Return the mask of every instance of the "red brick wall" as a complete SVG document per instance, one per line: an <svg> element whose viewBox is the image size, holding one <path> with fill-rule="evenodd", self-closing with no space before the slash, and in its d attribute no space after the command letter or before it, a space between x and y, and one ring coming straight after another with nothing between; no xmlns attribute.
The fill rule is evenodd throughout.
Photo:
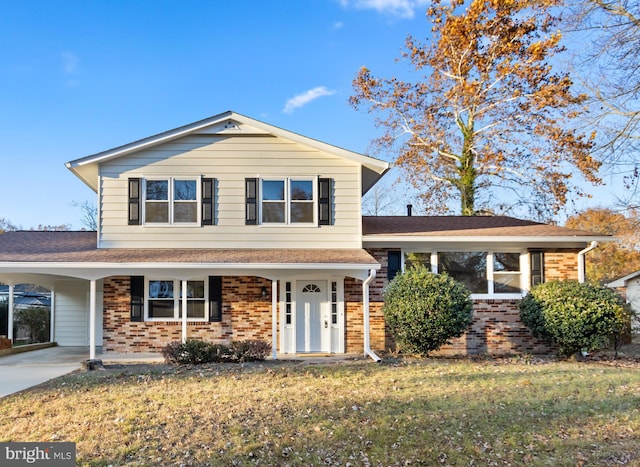
<svg viewBox="0 0 640 467"><path fill-rule="evenodd" d="M474 314L472 323L465 334L440 350L438 354L447 355L474 354L490 354L495 355L521 353L546 353L551 350L546 344L533 337L529 330L522 323L519 317L518 300L488 299L474 300ZM575 249L545 250L545 281L556 280L577 279L578 275L577 254L579 250ZM382 266L371 286L371 306L384 322L382 311L382 291L387 282L387 265L388 249L369 249L368 251ZM372 324L371 339L371 347L375 350L387 350L395 348L395 342L383 326ZM347 315L347 343L355 346L360 336L356 330L362 327L362 318L357 315L355 317ZM345 284L345 299L347 307L356 308L360 296L354 287L350 294L346 293L349 288ZM356 283L361 287L361 281L352 281ZM347 345L348 351L353 347Z"/></svg>
<svg viewBox="0 0 640 467"><path fill-rule="evenodd" d="M223 277L223 311L222 322L217 323L201 322L187 322L187 337L201 339L209 342L228 343L233 340L248 340L259 339L272 343L271 322L271 282L265 279L254 277ZM111 277L104 280L103 350L107 352L159 352L167 343L182 340L182 323L173 321L131 322L129 318L130 277ZM264 300L261 295L262 287L267 287L268 297Z"/></svg>

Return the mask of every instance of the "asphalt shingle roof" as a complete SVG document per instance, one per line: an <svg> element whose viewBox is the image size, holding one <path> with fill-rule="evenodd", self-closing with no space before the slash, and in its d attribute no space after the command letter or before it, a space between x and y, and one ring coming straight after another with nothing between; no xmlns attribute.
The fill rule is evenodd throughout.
<svg viewBox="0 0 640 467"><path fill-rule="evenodd" d="M232 264L350 264L377 265L376 260L363 249L97 249L96 232L77 231L65 232L17 231L0 234L0 262L94 262L117 263L197 263Z"/></svg>
<svg viewBox="0 0 640 467"><path fill-rule="evenodd" d="M515 237L528 236L550 237L603 236L596 233L534 222L505 216L363 216L363 235L368 236L378 235L391 236L424 236L473 237L484 236Z"/></svg>

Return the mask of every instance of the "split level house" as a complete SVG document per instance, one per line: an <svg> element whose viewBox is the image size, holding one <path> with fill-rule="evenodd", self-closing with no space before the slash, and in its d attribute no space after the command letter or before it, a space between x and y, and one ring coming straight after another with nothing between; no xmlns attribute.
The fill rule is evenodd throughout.
<svg viewBox="0 0 640 467"><path fill-rule="evenodd" d="M557 279L583 279L584 255L606 236L507 217L437 217L407 216L371 217L362 215L361 197L390 169L389 163L305 137L231 111L106 151L68 162L66 166L97 194L98 232L6 232L0 236L0 281L11 286L23 283L39 284L52 290L52 339L62 346L88 346L93 359L97 352L157 352L170 342L192 339L220 342L260 339L272 343L273 355L316 353L360 353L377 359L380 352L395 347L382 315L383 288L394 275L419 261L436 272L445 271L471 288L475 317L466 334L441 350L445 353L534 353L546 350L519 321L518 302L533 283Z"/></svg>

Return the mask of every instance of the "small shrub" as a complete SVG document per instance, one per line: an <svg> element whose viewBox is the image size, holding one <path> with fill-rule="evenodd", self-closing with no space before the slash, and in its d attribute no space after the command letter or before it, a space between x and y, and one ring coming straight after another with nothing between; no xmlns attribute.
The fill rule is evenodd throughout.
<svg viewBox="0 0 640 467"><path fill-rule="evenodd" d="M162 353L167 363L178 364L195 364L212 363L235 362L262 361L266 359L271 350L271 345L265 342L257 340L249 341L241 341L233 342L229 345L209 343L200 340L190 339L184 343L180 342L171 342L162 349Z"/></svg>
<svg viewBox="0 0 640 467"><path fill-rule="evenodd" d="M230 348L234 360L239 362L260 361L264 361L271 351L272 348L270 344L266 342L258 340L251 340L249 341L236 341L231 343Z"/></svg>
<svg viewBox="0 0 640 467"><path fill-rule="evenodd" d="M5 337L0 337L0 350L13 348L12 347L12 341L9 339Z"/></svg>
<svg viewBox="0 0 640 467"><path fill-rule="evenodd" d="M433 274L423 266L417 266L394 278L385 289L383 311L390 330L401 350L426 355L430 352L438 349L452 338L461 336L471 322L473 313L470 293L463 284L457 282L445 273L441 274Z"/></svg>
<svg viewBox="0 0 640 467"><path fill-rule="evenodd" d="M534 286L520 303L520 316L523 323L532 331L533 335L559 347L560 353L567 356L583 350L592 351L605 347L612 336L617 336L624 332L629 322L629 310L613 290L598 285L571 281L553 281Z"/></svg>

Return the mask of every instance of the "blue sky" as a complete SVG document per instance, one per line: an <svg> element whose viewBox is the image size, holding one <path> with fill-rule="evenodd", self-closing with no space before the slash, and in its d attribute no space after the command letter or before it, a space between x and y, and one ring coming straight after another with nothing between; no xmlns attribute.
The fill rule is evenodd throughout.
<svg viewBox="0 0 640 467"><path fill-rule="evenodd" d="M0 216L25 229L41 225L69 224L81 229L81 213L73 202L95 201L95 194L65 168L63 163L229 110L354 151L368 153L370 141L379 134L370 115L352 110L347 101L352 92L352 79L363 64L380 76L392 76L404 68L394 62L408 33L424 38L428 31L424 13L428 0L250 0L241 1L137 0L55 0L4 0L0 26ZM399 198L398 205L403 207L407 200Z"/></svg>

